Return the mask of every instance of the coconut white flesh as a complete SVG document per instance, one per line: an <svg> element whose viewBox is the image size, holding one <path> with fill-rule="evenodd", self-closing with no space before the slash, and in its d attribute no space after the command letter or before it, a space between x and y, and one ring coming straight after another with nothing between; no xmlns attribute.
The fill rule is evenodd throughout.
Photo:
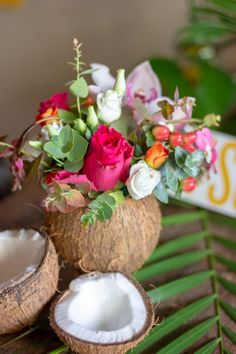
<svg viewBox="0 0 236 354"><path fill-rule="evenodd" d="M145 323L148 316L143 298L137 289L130 280L120 273L102 273L89 276L81 276L70 283L69 292L56 306L54 316L56 322L59 327L69 334L77 338L94 343L119 343L130 340L143 329Z"/></svg>
<svg viewBox="0 0 236 354"><path fill-rule="evenodd" d="M7 230L0 232L0 288L13 284L19 280L22 276L33 273L41 263L46 251L46 243L44 237L38 232L34 230L30 229L22 229L18 230Z"/></svg>

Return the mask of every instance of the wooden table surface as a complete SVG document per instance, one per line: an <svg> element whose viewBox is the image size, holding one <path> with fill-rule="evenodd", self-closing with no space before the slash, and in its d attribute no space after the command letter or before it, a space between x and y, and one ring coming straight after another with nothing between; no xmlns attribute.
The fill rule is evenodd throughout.
<svg viewBox="0 0 236 354"><path fill-rule="evenodd" d="M19 192L12 194L0 201L0 228L4 228L22 226L42 226L44 215L42 211L39 207L39 200L43 197L43 192L29 183L25 188L23 192ZM50 328L47 317L48 313L48 309L46 309L44 314L37 324L39 328L21 339L3 346L4 344L15 338L17 335L10 335L0 336L0 354L46 354L62 345L55 334ZM183 294L169 301L165 301L157 306L156 311L159 321L182 305L193 301L201 296L210 292L211 282L187 294ZM163 282L169 280L207 268L207 261L203 261L190 267L173 272L165 277L160 276L152 280L152 283L144 284L146 289L150 289L153 286L159 285ZM183 230L181 226L170 227L162 229L161 242L166 239L202 229L198 221L190 224ZM75 270L60 260L61 264L60 280L58 290L59 291L66 288L71 280L78 274ZM179 207L167 206L161 208L164 216L173 213L180 213L185 211ZM201 318L206 318L213 313L214 308L211 308L200 317L196 318L184 326L186 330L191 327L193 323L197 323ZM222 295L225 301L230 303L236 307L236 298L226 294L225 289L220 289ZM236 239L233 231L222 225L220 231L222 235L227 235L227 237ZM236 332L235 324L228 318L224 315L224 321ZM228 348L232 353L236 353L236 347L226 339ZM224 272L229 279L236 281L235 275L225 270ZM144 353L156 353L159 346ZM195 352L195 347L184 352L190 354ZM210 332L210 337L216 335L215 328ZM164 344L166 340L160 343L160 345ZM219 233L219 227L217 224L217 229ZM212 228L216 227L213 223ZM205 337L203 341L208 340ZM27 329L21 332L24 333ZM167 338L170 340L171 336Z"/></svg>

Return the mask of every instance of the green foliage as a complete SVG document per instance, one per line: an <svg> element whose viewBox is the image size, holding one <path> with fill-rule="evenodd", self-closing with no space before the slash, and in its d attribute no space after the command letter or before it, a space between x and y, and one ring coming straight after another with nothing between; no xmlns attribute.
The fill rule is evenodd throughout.
<svg viewBox="0 0 236 354"><path fill-rule="evenodd" d="M173 227L176 225L182 225L184 230L184 225L193 221L199 221L202 225L202 230L194 233L174 238L161 244L157 248L141 270L135 273L135 278L140 281L151 282L151 279L160 275L170 274L178 269L183 269L191 265L208 260L208 262L202 264L208 265L208 269L204 270L166 282L160 285L155 289L147 291L154 304L170 299L193 290L197 292L198 287L201 286L207 282L211 284L211 292L203 297L175 310L159 324L153 328L149 335L129 353L135 354L142 353L155 345L155 353L170 353L175 354L182 353L186 350L191 350L192 344L199 349L193 352L200 354L205 353L213 353L218 349L220 353L228 353L226 346L225 336L234 344L236 344L236 334L233 329L223 323L223 312L236 324L236 309L230 304L225 302L219 292L219 283L224 289L224 295L227 291L232 294L236 294L236 285L233 281L225 280L225 269L236 274L236 262L222 256L222 254L218 254L217 245L219 244L225 248L236 251L236 242L218 235L212 235L209 226L209 216L207 212L201 211L174 215L162 218L164 227ZM191 320L201 315L210 308L212 309L210 317L201 320L197 324ZM213 327L217 327L215 338L207 339L207 336L211 331ZM161 340L166 338L171 333L171 340L164 342L164 345L159 344L159 350L157 350L158 344ZM184 326L188 323L188 329ZM233 224L236 228L235 220ZM222 221L218 218L218 222Z"/></svg>
<svg viewBox="0 0 236 354"><path fill-rule="evenodd" d="M121 191L117 191L111 193L107 192L99 195L96 199L91 202L88 206L89 211L81 217L81 220L84 226L89 225L87 224L92 224L97 220L103 222L111 218L113 214L114 209L125 200L122 192Z"/></svg>
<svg viewBox="0 0 236 354"><path fill-rule="evenodd" d="M154 71L160 79L163 89L163 94L168 96L173 97L176 86L178 86L180 94L180 97L189 96L196 97L196 106L194 109L194 117L202 118L209 113L215 113L223 116L227 113L234 103L236 98L236 85L232 77L220 68L210 63L199 59L195 59L190 62L192 69L194 72L196 77L193 84L190 78L187 77L184 68L175 62L168 59L158 58L151 58L150 62Z"/></svg>
<svg viewBox="0 0 236 354"><path fill-rule="evenodd" d="M160 183L156 187L153 192L154 196L160 201L164 203L168 203L168 189L175 194L178 199L181 195L181 181L186 178L190 176L194 177L198 177L201 173L201 166L205 157L204 153L198 150L190 154L185 150L180 147L176 147L175 152L171 154L167 161L161 169L162 178Z"/></svg>
<svg viewBox="0 0 236 354"><path fill-rule="evenodd" d="M184 44L195 44L206 45L218 43L220 40L224 39L225 36L230 34L235 36L236 32L236 4L234 0L205 0L198 4L194 1L190 7L190 11L192 22L188 25L183 28L180 33L181 42Z"/></svg>
<svg viewBox="0 0 236 354"><path fill-rule="evenodd" d="M153 192L154 196L160 201L166 204L167 204L169 199L168 196L167 190L165 186L165 183L161 180L155 188Z"/></svg>
<svg viewBox="0 0 236 354"><path fill-rule="evenodd" d="M64 123L69 124L73 123L76 118L75 114L69 111L64 110L60 109L57 109L57 113L60 120L61 119Z"/></svg>
<svg viewBox="0 0 236 354"><path fill-rule="evenodd" d="M145 132L146 142L146 146L149 147L153 146L155 142L155 140L150 130L149 130Z"/></svg>
<svg viewBox="0 0 236 354"><path fill-rule="evenodd" d="M80 77L70 85L69 89L71 93L77 97L84 98L86 98L88 95L88 87L87 83L83 77Z"/></svg>
<svg viewBox="0 0 236 354"><path fill-rule="evenodd" d="M52 136L51 140L43 145L43 149L48 155L57 161L59 159L66 160L61 162L65 169L71 172L75 172L81 169L83 161L83 158L87 150L88 144L87 140L80 135L76 130L72 128L68 125L65 125L58 136Z"/></svg>

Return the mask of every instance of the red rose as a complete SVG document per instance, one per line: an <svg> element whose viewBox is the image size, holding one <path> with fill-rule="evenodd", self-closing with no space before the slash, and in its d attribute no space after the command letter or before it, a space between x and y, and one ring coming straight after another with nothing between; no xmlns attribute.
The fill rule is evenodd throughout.
<svg viewBox="0 0 236 354"><path fill-rule="evenodd" d="M40 103L39 113L34 120L39 121L43 119L55 117L55 121L57 121L58 114L57 113L57 109L69 110L68 102L68 93L66 92L58 92L60 93L56 93L53 95L48 99L41 102ZM41 126L49 124L52 124L54 120L50 119L47 120L49 121L44 120L46 121L40 123Z"/></svg>
<svg viewBox="0 0 236 354"><path fill-rule="evenodd" d="M89 149L87 154L85 157L82 173L86 175L89 180L93 182L96 188L100 191L105 191L114 188L119 181L125 182L129 174L130 162L133 156L134 148L125 139L121 134L112 128L102 125L100 125L92 137Z"/></svg>

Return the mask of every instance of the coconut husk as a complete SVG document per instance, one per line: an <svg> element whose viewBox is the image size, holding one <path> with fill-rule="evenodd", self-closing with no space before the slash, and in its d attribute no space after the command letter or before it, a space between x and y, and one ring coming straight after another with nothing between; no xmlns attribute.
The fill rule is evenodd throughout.
<svg viewBox="0 0 236 354"><path fill-rule="evenodd" d="M46 218L46 230L48 234L52 239L59 254L72 265L83 272L96 271L106 272L111 271L119 271L128 273L132 273L140 268L152 252L158 243L161 226L161 215L159 205L153 195L137 201L129 198L116 209L111 219L103 223L96 221L95 224L84 227L81 223L81 217L86 211L83 207L67 214L63 214L59 212L47 213Z"/></svg>
<svg viewBox="0 0 236 354"><path fill-rule="evenodd" d="M0 289L0 334L12 333L20 330L27 326L32 325L38 318L44 309L46 305L56 292L58 281L59 272L58 259L53 243L45 234L41 234L46 240L46 251L40 266L31 274L24 274L17 282L13 282Z"/></svg>
<svg viewBox="0 0 236 354"><path fill-rule="evenodd" d="M132 278L126 274L122 273L136 288L142 297L144 301L146 309L147 315L145 323L141 331L133 336L132 339L123 342L108 344L104 343L94 343L77 338L62 329L57 323L54 316L55 312L55 308L60 301L62 301L68 294L71 290L66 290L57 297L51 305L49 318L51 326L60 339L62 341L71 348L74 352L82 354L86 354L90 353L97 354L123 354L127 352L131 349L135 347L138 343L142 341L147 334L148 334L154 323L154 309L150 299L143 289L141 285Z"/></svg>

